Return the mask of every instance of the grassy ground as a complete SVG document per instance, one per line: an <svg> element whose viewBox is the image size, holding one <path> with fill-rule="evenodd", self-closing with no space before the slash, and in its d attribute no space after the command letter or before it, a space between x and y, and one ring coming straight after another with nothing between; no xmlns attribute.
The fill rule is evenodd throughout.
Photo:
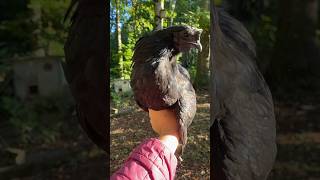
<svg viewBox="0 0 320 180"><path fill-rule="evenodd" d="M320 180L320 126L319 122L320 114L320 101L307 101L310 103L289 102L279 102L275 101L275 111L277 118L277 133L278 153L276 162L268 180ZM132 100L126 99L126 106L131 108L119 108L120 113L111 115L110 133L111 143L111 173L120 167L131 151L136 146L145 138L156 136L151 129L147 114L139 109ZM197 98L198 103L196 116L189 129L188 140L188 144L184 156L184 160L178 169L176 179L209 179L210 175L209 158L210 160L209 133L209 99L208 94L204 92L200 92Z"/></svg>

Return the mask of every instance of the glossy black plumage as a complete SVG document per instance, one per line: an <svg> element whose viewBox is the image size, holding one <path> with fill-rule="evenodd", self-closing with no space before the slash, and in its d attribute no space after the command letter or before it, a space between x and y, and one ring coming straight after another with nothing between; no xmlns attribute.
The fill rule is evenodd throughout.
<svg viewBox="0 0 320 180"><path fill-rule="evenodd" d="M274 113L272 97L268 87L255 62L256 58L255 44L250 34L241 23L222 10L214 8L212 3L211 10L211 87L210 93L211 97L211 123L210 136L212 147L211 160L211 166L213 170L212 178L218 180L266 180L272 168L276 155L276 125Z"/></svg>
<svg viewBox="0 0 320 180"><path fill-rule="evenodd" d="M185 68L184 68L176 62L176 57L178 53L187 51L193 48L197 48L201 50L200 38L201 30L185 26L173 26L165 29L153 32L150 34L139 39L136 45L133 57L133 65L131 79L131 86L133 90L135 99L139 106L147 112L149 108L155 110L160 110L170 108L174 108L177 115L180 126L180 142L183 146L175 153L180 156L187 141L187 129L193 120L196 110L196 98L195 91L191 83L189 74Z"/></svg>
<svg viewBox="0 0 320 180"><path fill-rule="evenodd" d="M72 23L69 31L68 38L65 44L65 60L64 69L65 75L76 103L78 119L81 126L85 131L91 140L101 148L108 152L109 146L107 135L110 132L107 132L107 88L106 75L107 69L106 65L107 37L107 29L105 6L105 1L97 0L72 0L70 7L67 12L66 17L72 12L71 9L75 8L74 12L71 18Z"/></svg>

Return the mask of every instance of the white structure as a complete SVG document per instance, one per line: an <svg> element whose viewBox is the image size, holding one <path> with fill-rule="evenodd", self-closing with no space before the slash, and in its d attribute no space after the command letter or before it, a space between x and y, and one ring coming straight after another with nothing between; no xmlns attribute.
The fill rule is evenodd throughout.
<svg viewBox="0 0 320 180"><path fill-rule="evenodd" d="M114 79L116 80L111 81L111 88L114 89L115 92L118 93L124 93L129 92L131 91L130 80L118 79Z"/></svg>
<svg viewBox="0 0 320 180"><path fill-rule="evenodd" d="M55 93L60 93L68 89L68 85L65 79L63 69L61 63L62 57L31 57L27 58L22 58L13 60L13 76L14 92L16 96L22 99L30 98L34 96L48 96Z"/></svg>

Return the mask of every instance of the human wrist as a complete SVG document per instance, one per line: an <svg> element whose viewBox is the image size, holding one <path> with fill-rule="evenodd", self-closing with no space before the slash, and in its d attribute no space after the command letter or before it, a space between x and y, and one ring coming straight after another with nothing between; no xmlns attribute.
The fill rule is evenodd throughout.
<svg viewBox="0 0 320 180"><path fill-rule="evenodd" d="M177 134L163 134L165 135L160 135L158 139L168 148L170 149L170 151L174 153L176 150L179 144L179 142Z"/></svg>

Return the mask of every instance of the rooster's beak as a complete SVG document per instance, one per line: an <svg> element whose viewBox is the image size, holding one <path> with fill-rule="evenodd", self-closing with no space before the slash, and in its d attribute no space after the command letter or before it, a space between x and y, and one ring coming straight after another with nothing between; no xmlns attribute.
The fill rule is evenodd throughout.
<svg viewBox="0 0 320 180"><path fill-rule="evenodd" d="M197 49L201 52L202 50L202 46L200 40L197 40L196 44L195 45Z"/></svg>
<svg viewBox="0 0 320 180"><path fill-rule="evenodd" d="M202 50L202 46L200 40L201 33L204 31L201 29L196 29L196 34L197 32L198 39L195 45L197 49L201 52Z"/></svg>

